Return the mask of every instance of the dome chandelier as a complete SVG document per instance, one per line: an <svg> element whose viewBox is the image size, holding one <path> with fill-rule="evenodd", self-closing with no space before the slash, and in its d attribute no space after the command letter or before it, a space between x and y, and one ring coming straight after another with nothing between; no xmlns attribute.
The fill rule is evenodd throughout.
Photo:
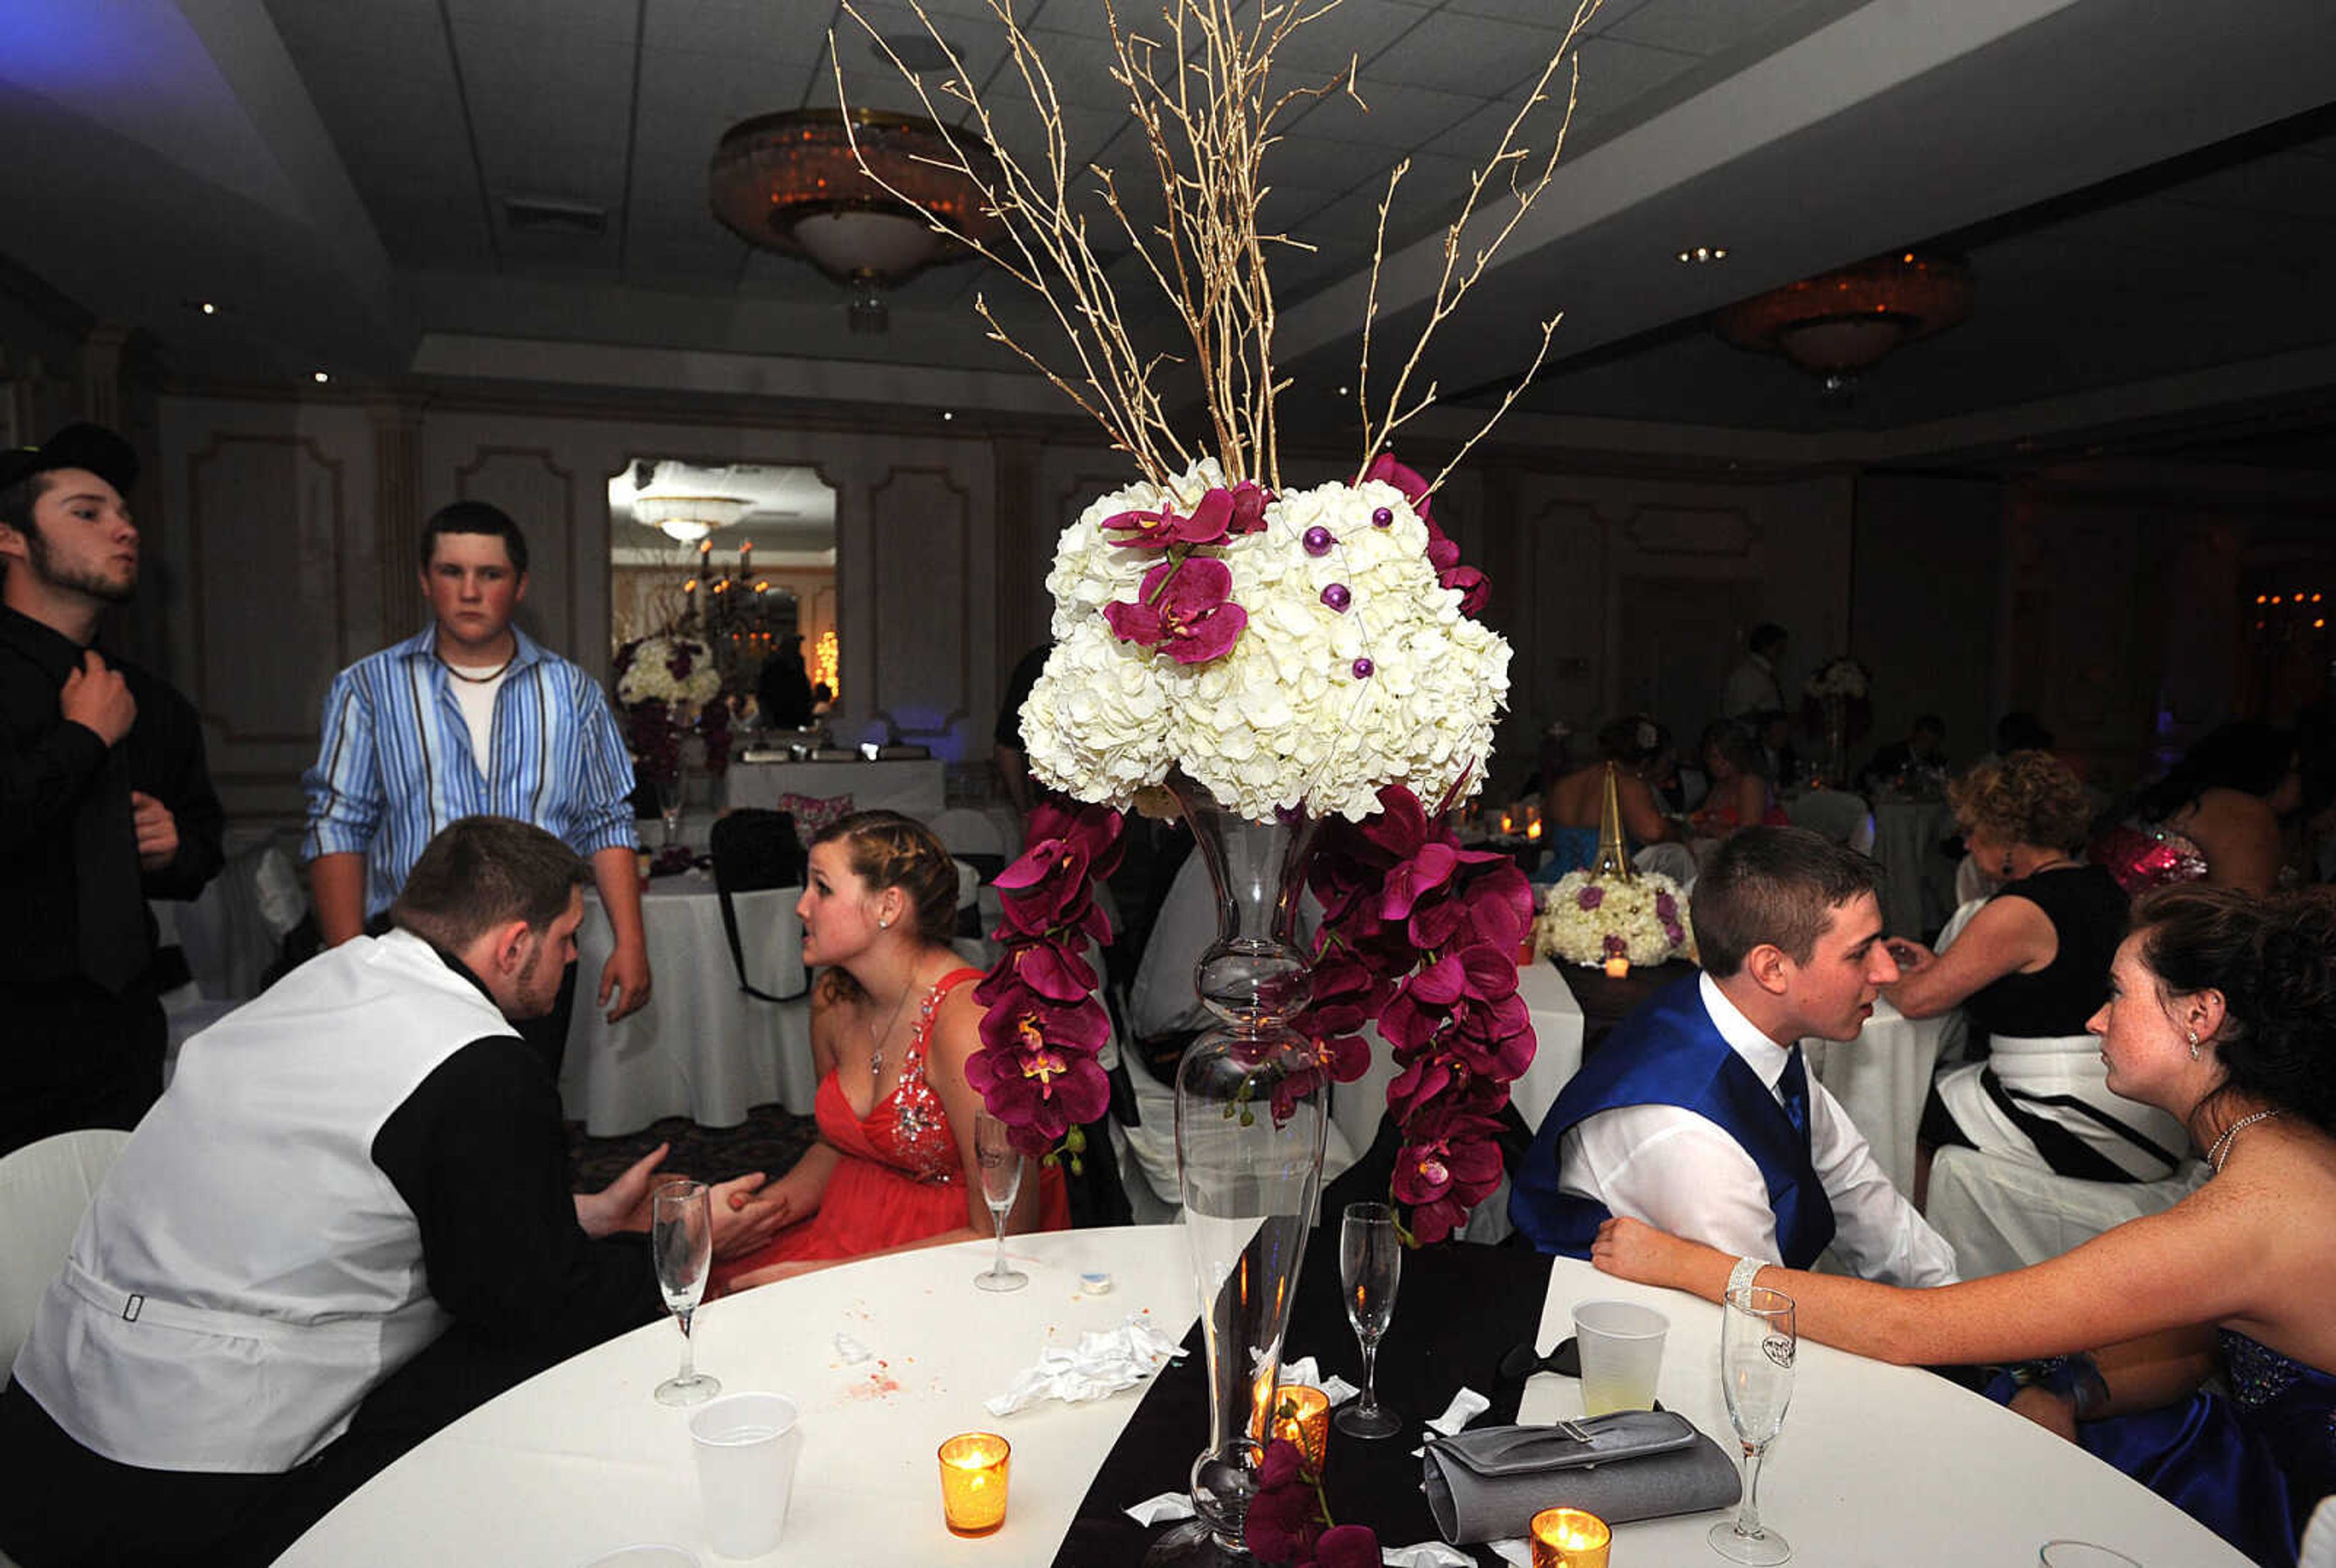
<svg viewBox="0 0 2336 1568"><path fill-rule="evenodd" d="M883 332L888 326L886 290L929 267L968 255L958 235L996 236L1004 230L984 202L980 182L997 185L995 156L981 136L919 117L871 111L813 109L768 114L744 121L725 133L713 157L708 177L713 213L750 244L809 260L851 288L850 322L852 331ZM861 159L920 210L911 213L861 170ZM978 182L957 166L960 159L980 177Z"/></svg>
<svg viewBox="0 0 2336 1568"><path fill-rule="evenodd" d="M1825 381L1829 389L1839 390L1900 345L1937 333L1965 319L1971 307L1971 282L1968 268L1955 257L1906 250L1872 258L1795 282L1726 307L1715 316L1715 328L1727 341L1749 350L1779 353Z"/></svg>
<svg viewBox="0 0 2336 1568"><path fill-rule="evenodd" d="M657 529L679 543L695 543L716 530L737 523L752 507L752 502L735 497L644 493L635 496L630 506L635 521Z"/></svg>

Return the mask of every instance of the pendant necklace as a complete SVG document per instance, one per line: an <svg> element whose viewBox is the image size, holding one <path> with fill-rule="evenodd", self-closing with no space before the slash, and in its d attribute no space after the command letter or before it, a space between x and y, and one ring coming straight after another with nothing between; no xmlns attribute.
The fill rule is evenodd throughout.
<svg viewBox="0 0 2336 1568"><path fill-rule="evenodd" d="M2209 1150L2206 1158L2211 1170L2219 1175L2235 1137L2244 1129L2258 1122L2276 1118L2282 1114L2280 1109L2274 1108L2255 1112L2234 1122L2224 1130Z"/></svg>
<svg viewBox="0 0 2336 1568"><path fill-rule="evenodd" d="M870 1025L872 1044L871 1063L871 1087L880 1081L883 1062L883 1044L904 1012L910 998L917 993L916 970L912 969L901 996L881 1032L876 1031L873 1025Z"/></svg>

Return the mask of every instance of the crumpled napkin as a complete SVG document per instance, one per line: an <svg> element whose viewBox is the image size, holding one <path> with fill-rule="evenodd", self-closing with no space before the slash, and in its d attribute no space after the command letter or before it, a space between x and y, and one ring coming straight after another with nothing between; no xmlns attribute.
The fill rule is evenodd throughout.
<svg viewBox="0 0 2336 1568"><path fill-rule="evenodd" d="M1389 1568L1472 1568L1475 1561L1470 1555L1441 1542L1430 1541L1410 1545L1382 1548L1382 1562Z"/></svg>
<svg viewBox="0 0 2336 1568"><path fill-rule="evenodd" d="M1188 1494L1170 1493L1161 1495L1128 1507L1124 1511L1139 1524L1146 1526L1191 1519L1195 1516L1195 1511Z"/></svg>
<svg viewBox="0 0 2336 1568"><path fill-rule="evenodd" d="M1432 1430L1445 1437L1456 1436L1469 1422L1490 1407L1490 1399L1471 1388L1463 1387L1454 1397L1443 1415L1426 1423Z"/></svg>
<svg viewBox="0 0 2336 1568"><path fill-rule="evenodd" d="M1142 1313L1133 1313L1118 1329L1084 1333L1074 1349L1051 1345L1043 1350L1037 1364L1021 1374L1007 1391L985 1400L986 1408L995 1416L1007 1416L1049 1397L1070 1404L1102 1398L1136 1384L1183 1352L1180 1344L1155 1330Z"/></svg>
<svg viewBox="0 0 2336 1568"><path fill-rule="evenodd" d="M868 1348L849 1335L838 1331L833 1337L833 1345L839 1359L846 1364L856 1364L868 1360L871 1354Z"/></svg>
<svg viewBox="0 0 2336 1568"><path fill-rule="evenodd" d="M1514 1564L1516 1568L1530 1568L1531 1553L1529 1543L1522 1538L1504 1538L1483 1543L1504 1562Z"/></svg>
<svg viewBox="0 0 2336 1568"><path fill-rule="evenodd" d="M1279 1368L1278 1382L1286 1385L1299 1385L1319 1388L1326 1394L1329 1405L1334 1407L1359 1395L1358 1388L1334 1375L1328 1378L1320 1376L1316 1358L1310 1356L1283 1362Z"/></svg>

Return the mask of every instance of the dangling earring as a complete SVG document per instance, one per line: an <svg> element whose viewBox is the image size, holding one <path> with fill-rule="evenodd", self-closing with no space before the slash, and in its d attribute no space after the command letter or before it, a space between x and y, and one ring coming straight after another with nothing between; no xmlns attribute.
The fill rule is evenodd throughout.
<svg viewBox="0 0 2336 1568"><path fill-rule="evenodd" d="M2010 881L2014 873L2012 855L2008 851L2003 857L2000 866L2000 880Z"/></svg>
<svg viewBox="0 0 2336 1568"><path fill-rule="evenodd" d="M2187 1039L2190 1058L2195 1061L2199 1060L2201 1056L2199 1037L2195 1029L2187 1030Z"/></svg>

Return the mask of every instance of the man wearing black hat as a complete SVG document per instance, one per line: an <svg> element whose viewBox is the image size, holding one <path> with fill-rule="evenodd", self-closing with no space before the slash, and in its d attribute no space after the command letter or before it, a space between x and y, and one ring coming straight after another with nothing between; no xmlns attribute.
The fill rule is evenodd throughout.
<svg viewBox="0 0 2336 1568"><path fill-rule="evenodd" d="M193 899L221 865L222 812L208 776L196 711L158 677L92 648L103 610L133 596L139 570L139 535L123 500L138 474L135 453L117 434L84 423L65 427L43 446L0 453L0 1154L54 1133L89 1126L131 1127L161 1094L166 1029L151 972L155 943L146 898Z"/></svg>

